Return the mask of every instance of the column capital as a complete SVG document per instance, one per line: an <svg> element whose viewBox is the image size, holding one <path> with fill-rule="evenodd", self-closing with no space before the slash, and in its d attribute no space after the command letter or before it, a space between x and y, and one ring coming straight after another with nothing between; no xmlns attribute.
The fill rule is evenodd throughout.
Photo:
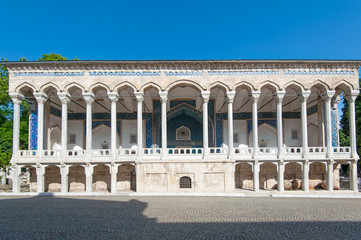
<svg viewBox="0 0 361 240"><path fill-rule="evenodd" d="M83 92L82 95L84 99L87 104L91 104L93 103L95 99L95 95L93 93L89 92Z"/></svg>
<svg viewBox="0 0 361 240"><path fill-rule="evenodd" d="M233 89L232 91L227 91L226 95L227 94L228 103L233 103L236 93Z"/></svg>
<svg viewBox="0 0 361 240"><path fill-rule="evenodd" d="M166 103L168 98L168 91L161 91L160 90L159 95L161 99L162 103Z"/></svg>
<svg viewBox="0 0 361 240"><path fill-rule="evenodd" d="M15 105L16 104L21 104L21 103L24 99L25 98L22 94L18 93L9 93L10 98L11 98Z"/></svg>
<svg viewBox="0 0 361 240"><path fill-rule="evenodd" d="M282 102L284 97L286 93L286 91L284 90L278 90L280 91L276 91L273 95L276 100L278 103Z"/></svg>
<svg viewBox="0 0 361 240"><path fill-rule="evenodd" d="M320 95L323 100L327 102L330 102L335 93L335 90L327 90L322 93Z"/></svg>
<svg viewBox="0 0 361 240"><path fill-rule="evenodd" d="M261 94L261 91L257 90L258 91L254 90L249 94L249 95L252 102L252 103L257 102L258 102L259 99Z"/></svg>
<svg viewBox="0 0 361 240"><path fill-rule="evenodd" d="M203 100L204 103L208 103L209 101L210 95L210 91L201 91L201 93Z"/></svg>
<svg viewBox="0 0 361 240"><path fill-rule="evenodd" d="M119 98L119 96L117 92L107 92L108 98L109 98L111 102L117 102Z"/></svg>
<svg viewBox="0 0 361 240"><path fill-rule="evenodd" d="M134 94L138 102L143 102L144 98L144 93L142 92L135 92Z"/></svg>
<svg viewBox="0 0 361 240"><path fill-rule="evenodd" d="M34 95L34 96L38 103L38 104L40 103L44 104L48 98L47 94L46 94L42 92L36 92L32 94Z"/></svg>
<svg viewBox="0 0 361 240"><path fill-rule="evenodd" d="M334 96L331 101L331 108L334 110L338 109L337 108L337 106L340 101L340 96L338 95L334 95Z"/></svg>
<svg viewBox="0 0 361 240"><path fill-rule="evenodd" d="M297 95L300 101L303 102L307 102L307 100L309 97L311 93L311 90L304 90L300 91Z"/></svg>
<svg viewBox="0 0 361 240"><path fill-rule="evenodd" d="M58 92L57 94L59 98L62 103L63 104L67 104L69 103L71 99L71 94L70 96L69 92Z"/></svg>
<svg viewBox="0 0 361 240"><path fill-rule="evenodd" d="M358 90L352 90L345 93L345 99L350 102L354 102L359 95L360 93L361 92L357 89Z"/></svg>

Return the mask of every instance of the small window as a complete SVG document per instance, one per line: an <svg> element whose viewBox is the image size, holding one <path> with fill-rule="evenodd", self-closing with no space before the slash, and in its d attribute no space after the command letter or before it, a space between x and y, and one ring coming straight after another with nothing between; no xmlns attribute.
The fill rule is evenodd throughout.
<svg viewBox="0 0 361 240"><path fill-rule="evenodd" d="M190 129L184 126L180 127L176 130L176 140L191 140Z"/></svg>
<svg viewBox="0 0 361 240"><path fill-rule="evenodd" d="M292 140L298 140L298 131L296 130L292 130L291 132L291 136Z"/></svg>
<svg viewBox="0 0 361 240"><path fill-rule="evenodd" d="M234 143L239 143L239 133L234 133L233 135L233 139Z"/></svg>
<svg viewBox="0 0 361 240"><path fill-rule="evenodd" d="M137 142L137 135L135 134L130 134L130 143L132 144L136 144Z"/></svg>
<svg viewBox="0 0 361 240"><path fill-rule="evenodd" d="M76 144L76 134L70 134L69 137L69 144Z"/></svg>
<svg viewBox="0 0 361 240"><path fill-rule="evenodd" d="M180 179L180 188L192 188L192 181L190 177L186 176L182 177Z"/></svg>

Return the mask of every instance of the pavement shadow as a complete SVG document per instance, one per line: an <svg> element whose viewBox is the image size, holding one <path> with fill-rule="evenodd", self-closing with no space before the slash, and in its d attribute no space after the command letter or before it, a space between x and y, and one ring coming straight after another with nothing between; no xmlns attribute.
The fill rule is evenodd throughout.
<svg viewBox="0 0 361 240"><path fill-rule="evenodd" d="M0 198L0 239L361 239L361 221L350 222L342 221L322 222L306 221L270 222L248 222L240 216L240 222L217 222L217 219L210 219L206 222L187 222L185 216L168 223L158 222L156 218L147 217L144 213L149 203L128 197L122 197L113 201L101 197L97 198L79 197L75 198L65 197L56 197L50 195L25 198L23 197ZM156 215L171 214L165 209L155 209ZM174 219L181 216L181 212L174 215Z"/></svg>

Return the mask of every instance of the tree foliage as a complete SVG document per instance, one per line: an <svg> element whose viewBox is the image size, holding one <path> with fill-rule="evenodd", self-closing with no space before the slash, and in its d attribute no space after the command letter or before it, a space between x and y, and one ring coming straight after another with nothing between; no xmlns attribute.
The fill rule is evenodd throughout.
<svg viewBox="0 0 361 240"><path fill-rule="evenodd" d="M13 119L13 104L8 94L9 78L8 72L5 66L1 64L1 63L7 60L2 58L0 62L0 168L5 168L9 163L12 155L12 151ZM20 149L28 149L29 115L29 107L25 99L21 105L20 130ZM65 61L69 59L63 57L59 54L50 53L52 54L44 54L38 61ZM23 57L18 60L21 61L26 61L26 57ZM78 60L77 58L72 60Z"/></svg>

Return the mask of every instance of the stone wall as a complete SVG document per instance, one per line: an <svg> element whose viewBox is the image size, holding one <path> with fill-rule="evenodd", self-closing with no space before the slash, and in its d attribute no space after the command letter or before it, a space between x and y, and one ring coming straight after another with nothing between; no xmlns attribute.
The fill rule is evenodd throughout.
<svg viewBox="0 0 361 240"><path fill-rule="evenodd" d="M84 172L84 167L78 165L77 167L76 165L69 168L68 182L69 186L69 192L85 192L86 181L85 170Z"/></svg>
<svg viewBox="0 0 361 240"><path fill-rule="evenodd" d="M45 168L45 176L44 174L45 180L45 192L61 192L61 178L60 171L59 167L54 166L50 166Z"/></svg>
<svg viewBox="0 0 361 240"><path fill-rule="evenodd" d="M99 165L99 166L94 167L93 178L92 191L97 192L95 191L102 192L110 192L111 182L110 171L108 166L103 165Z"/></svg>

